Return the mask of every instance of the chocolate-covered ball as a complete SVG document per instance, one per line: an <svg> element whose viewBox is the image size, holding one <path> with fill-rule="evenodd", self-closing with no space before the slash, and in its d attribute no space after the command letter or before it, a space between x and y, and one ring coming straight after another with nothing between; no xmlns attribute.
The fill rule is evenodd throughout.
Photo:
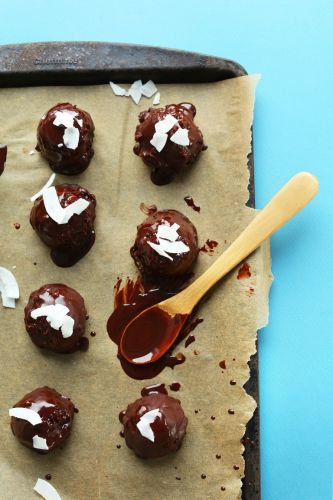
<svg viewBox="0 0 333 500"><path fill-rule="evenodd" d="M133 403L128 405L126 411L121 412L119 417L121 422L124 426L124 435L127 446L134 451L137 456L143 458L156 458L161 457L176 451L181 447L183 439L186 433L187 424L188 420L184 413L179 401L165 394L159 393L152 393L137 400Z"/></svg>
<svg viewBox="0 0 333 500"><path fill-rule="evenodd" d="M31 293L27 304L25 308L25 316L24 318L26 330L34 344L41 348L45 348L60 353L70 353L80 348L80 339L85 334L86 311L84 300L80 294L72 288L66 285L65 284L47 284L36 290ZM62 314L71 318L69 327L52 323L52 310L45 309L45 315L40 308L47 306L54 306L58 304L67 308L68 312L63 308L58 312L54 314L58 317ZM49 320L47 320L47 314L49 314Z"/></svg>
<svg viewBox="0 0 333 500"><path fill-rule="evenodd" d="M148 276L179 276L188 273L192 268L198 256L198 240L196 228L188 218L177 210L169 210L158 211L148 216L144 222L138 226L136 239L134 244L130 251L136 265L141 273Z"/></svg>
<svg viewBox="0 0 333 500"><path fill-rule="evenodd" d="M151 108L139 114L139 124L136 129L135 136L136 143L133 150L136 155L140 156L145 163L152 168L151 175L152 182L158 185L162 185L170 183L178 173L193 164L200 152L207 148L203 141L203 136L199 128L194 122L194 118L196 114L196 109L194 105L189 103L181 103L177 105L172 104L159 108ZM156 125L170 115L177 120L170 130L162 132L167 134L167 139L163 148L159 151L159 146L155 147L151 142L155 133L160 126ZM179 139L180 129L185 129L185 142ZM189 139L186 141L186 134ZM176 136L173 135L177 132Z"/></svg>
<svg viewBox="0 0 333 500"><path fill-rule="evenodd" d="M74 214L66 224L59 224L48 215L44 203L43 196L39 197L35 202L32 208L30 216L30 222L33 228L37 233L39 237L47 246L51 248L51 257L55 264L61 267L68 267L73 265L85 255L93 245L95 240L95 234L94 227L96 200L95 196L86 189L76 184L62 184L55 187L61 207L64 208L81 198L88 201L89 205L84 211L79 214Z"/></svg>
<svg viewBox="0 0 333 500"><path fill-rule="evenodd" d="M87 168L94 153L92 145L94 134L94 125L91 117L89 113L69 103L60 103L50 109L42 118L39 123L37 131L37 144L36 148L47 161L54 172L70 175L78 174L82 172Z"/></svg>
<svg viewBox="0 0 333 500"><path fill-rule="evenodd" d="M46 386L37 389L27 394L19 401L15 404L13 408L26 408L34 411L40 416L41 422L34 425L24 418L11 417L11 424L12 432L23 445L41 454L45 454L62 445L69 436L73 422L74 416L74 405L68 397L62 395L55 390Z"/></svg>

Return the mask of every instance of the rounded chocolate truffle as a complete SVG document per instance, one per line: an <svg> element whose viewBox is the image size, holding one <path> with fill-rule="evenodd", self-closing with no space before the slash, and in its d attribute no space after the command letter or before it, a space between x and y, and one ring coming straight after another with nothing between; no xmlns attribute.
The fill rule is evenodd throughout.
<svg viewBox="0 0 333 500"><path fill-rule="evenodd" d="M34 411L40 416L41 422L34 425L24 418L11 417L11 424L12 432L23 445L41 454L46 454L62 444L69 436L73 422L74 416L74 405L68 397L62 395L55 390L46 386L37 389L27 394L19 401L15 404L13 408L26 408Z"/></svg>
<svg viewBox="0 0 333 500"><path fill-rule="evenodd" d="M25 308L25 316L24 318L26 330L34 344L41 348L45 348L60 353L70 353L80 348L80 340L85 332L86 314L87 314L83 298L77 291L64 284L46 284L37 290L33 291L30 295L28 302ZM71 318L69 327L60 325L59 328L53 328L51 324L56 327L59 325L52 323L52 310L46 309L44 315L38 315L43 313L42 309L34 313L34 311L47 306L54 306L57 304L66 307L68 312L63 308L58 312L54 313L56 319L58 314ZM49 320L46 319L49 314Z"/></svg>
<svg viewBox="0 0 333 500"><path fill-rule="evenodd" d="M152 393L137 400L128 406L126 410L120 414L120 420L124 427L124 436L127 446L134 451L137 456L143 458L156 458L161 457L176 451L181 447L183 439L186 433L187 424L188 420L184 413L179 401L165 394L159 393Z"/></svg>
<svg viewBox="0 0 333 500"><path fill-rule="evenodd" d="M180 103L179 105L171 104L161 108L151 108L139 114L139 124L136 129L135 136L136 143L133 150L136 155L140 156L145 163L152 168L151 175L152 182L158 185L162 185L170 183L178 173L182 171L194 163L200 152L208 148L203 141L203 136L199 128L194 122L194 118L196 113L196 109L194 105L189 103ZM157 125L160 121L167 119L172 127L166 132L162 132L167 134L167 139L164 146L160 151L151 143L155 134L163 124ZM181 140L178 134L184 134L180 129L185 129L185 143ZM164 128L160 130L165 130L169 127ZM177 132L176 136L173 135Z"/></svg>
<svg viewBox="0 0 333 500"><path fill-rule="evenodd" d="M138 226L136 239L133 246L130 251L132 257L139 270L143 275L162 276L178 276L183 275L189 272L195 263L198 256L198 240L196 228L188 218L177 210L169 210L158 211L148 216L144 222Z"/></svg>
<svg viewBox="0 0 333 500"><path fill-rule="evenodd" d="M51 248L51 257L55 264L61 267L68 267L73 265L85 255L93 245L95 240L95 234L94 227L96 200L95 196L86 189L76 184L63 184L55 186L56 191L61 207L65 208L76 201L81 198L89 202L88 206L82 213L72 215L67 223L63 224L59 224L48 215L44 203L43 196L39 197L35 202L32 208L30 216L30 222L33 228L37 233L39 237L47 246Z"/></svg>
<svg viewBox="0 0 333 500"><path fill-rule="evenodd" d="M39 123L37 131L37 144L36 148L47 161L54 172L70 175L78 174L82 172L87 168L94 153L92 145L94 134L94 125L91 117L89 113L69 103L60 103L50 109L42 118Z"/></svg>

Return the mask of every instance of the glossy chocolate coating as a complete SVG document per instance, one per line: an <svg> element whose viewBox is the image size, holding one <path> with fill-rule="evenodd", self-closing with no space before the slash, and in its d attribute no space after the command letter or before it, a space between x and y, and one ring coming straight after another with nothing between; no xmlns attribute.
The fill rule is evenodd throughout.
<svg viewBox="0 0 333 500"><path fill-rule="evenodd" d="M177 210L169 210L158 211L148 216L146 220L137 228L137 234L135 242L130 251L132 257L140 272L145 275L162 276L175 276L183 275L189 272L193 266L198 256L198 240L196 228L188 218ZM183 241L190 249L188 252L179 254L172 254L173 261L163 256L162 256L147 243L149 241L157 243L156 235L158 226L163 223L167 222L171 225L176 223L180 226L178 230L179 240Z"/></svg>
<svg viewBox="0 0 333 500"><path fill-rule="evenodd" d="M135 136L136 143L133 150L136 155L140 156L145 163L152 168L151 177L152 182L158 185L162 185L170 183L178 173L193 164L200 152L207 148L203 141L203 136L200 130L194 122L196 110L193 104L187 103L171 104L161 108L151 108L139 114L139 124L136 129ZM164 119L169 113L177 119L181 128L188 129L190 142L189 146L181 146L176 144L170 140L170 136L178 129L175 125L168 133L169 137L162 151L158 152L150 142L155 132L155 127L156 123Z"/></svg>
<svg viewBox="0 0 333 500"><path fill-rule="evenodd" d="M79 339L85 334L86 313L87 314L83 298L77 291L63 284L46 284L37 290L33 291L25 308L25 327L33 343L40 348L45 348L60 353L68 353L80 349ZM74 319L73 334L69 337L63 338L61 331L53 329L44 315L34 320L31 316L31 312L41 306L60 304L68 307L69 311L67 314Z"/></svg>
<svg viewBox="0 0 333 500"><path fill-rule="evenodd" d="M55 264L61 267L68 267L73 265L85 255L93 245L95 238L94 226L96 199L94 195L84 188L75 184L63 184L55 186L61 206L64 208L80 198L84 198L90 202L89 206L79 215L74 214L66 224L59 224L49 217L45 209L43 197L39 197L35 202L32 208L30 216L30 223L40 238L47 246L51 248L51 257Z"/></svg>
<svg viewBox="0 0 333 500"><path fill-rule="evenodd" d="M69 103L60 103L49 110L40 121L37 130L37 144L36 148L47 161L54 172L70 175L78 174L82 172L87 168L94 153L92 145L94 134L94 125L90 114L83 110ZM53 122L56 118L56 112L65 110L77 113L77 115L74 119L74 127L79 130L79 144L75 150L69 148L64 145L58 146L63 143L63 137L65 129L64 125L55 126ZM82 126L78 122L77 120L82 120Z"/></svg>
<svg viewBox="0 0 333 500"><path fill-rule="evenodd" d="M23 445L41 454L46 454L62 444L69 436L74 417L74 405L69 398L60 394L55 390L46 386L37 389L27 394L13 406L32 409L38 413L42 419L42 423L34 425L23 419L11 417L11 424L12 432ZM49 450L40 450L33 447L33 435L46 439Z"/></svg>
<svg viewBox="0 0 333 500"><path fill-rule="evenodd" d="M7 157L7 145L1 144L0 145L0 177L4 171L6 161Z"/></svg>
<svg viewBox="0 0 333 500"><path fill-rule="evenodd" d="M137 400L128 406L126 410L120 414L120 419L124 427L124 435L127 446L134 451L137 456L143 458L156 458L161 457L176 451L181 447L183 439L185 435L188 421L178 400L162 393L152 393ZM154 435L154 441L152 441L142 435L137 425L143 415L149 411L158 409L160 413L150 425L150 427Z"/></svg>

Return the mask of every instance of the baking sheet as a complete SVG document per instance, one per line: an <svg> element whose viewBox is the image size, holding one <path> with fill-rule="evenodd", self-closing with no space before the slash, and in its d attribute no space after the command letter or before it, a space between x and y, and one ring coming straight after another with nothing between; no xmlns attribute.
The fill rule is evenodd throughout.
<svg viewBox="0 0 333 500"><path fill-rule="evenodd" d="M244 465L241 441L247 422L253 414L256 402L241 389L249 375L247 363L255 348L256 331L267 322L269 285L271 280L268 244L264 246L249 259L251 274L249 279L237 280L237 269L221 283L199 311L204 320L194 332L196 341L186 348L181 343L176 350L186 355L186 362L172 370L167 368L151 381L136 381L127 377L120 367L116 355L116 347L108 338L105 325L113 305L113 286L118 276L135 275L135 267L129 255L129 249L134 240L137 225L145 217L139 210L139 203L155 204L160 208L175 208L186 214L197 227L201 245L209 238L219 241L219 245L213 256L200 254L196 275L205 270L251 220L255 211L245 206L248 198L248 181L247 156L251 148L251 129L255 89L259 77L252 76L205 84L159 85L162 105L173 102L192 101L197 107L196 121L202 130L208 147L191 171L168 186L158 187L149 182L149 169L132 153L133 137L139 111L149 106L151 102L143 98L138 107L129 99L114 96L109 86L0 89L0 138L9 148L5 174L0 178L2 244L0 251L0 264L14 271L21 289L21 298L15 310L0 309L0 321L3 338L0 360L4 376L2 382L0 436L3 444L0 453L0 475L4 498L35 498L32 488L36 479L49 473L63 499L124 499L148 496L152 498L240 498ZM89 189L97 198L96 244L87 256L71 269L57 268L50 259L47 249L39 240L29 225L30 196L39 190L50 175L48 166L37 153L28 155L35 145L36 126L41 115L56 102L73 102L91 113L96 126L95 155L87 172L69 179ZM169 384L174 381L181 382L181 391L169 394L179 398L189 419L188 432L181 450L176 455L155 461L141 461L133 455L119 435L118 412L139 396L143 385L162 382ZM95 330L98 334L90 340L89 352L62 356L42 352L33 345L25 332L23 321L23 309L31 291L46 283L60 281L74 287L84 296L90 317L86 331ZM46 456L40 456L20 445L11 435L7 409L26 393L44 383L70 396L80 411L76 416L71 438L64 448ZM182 199L190 194L201 207L201 214L194 212ZM69 178L57 175L57 183L68 182ZM222 371L218 364L225 359L226 369ZM12 225L17 222L22 225L18 231ZM229 385L232 378L237 385Z"/></svg>

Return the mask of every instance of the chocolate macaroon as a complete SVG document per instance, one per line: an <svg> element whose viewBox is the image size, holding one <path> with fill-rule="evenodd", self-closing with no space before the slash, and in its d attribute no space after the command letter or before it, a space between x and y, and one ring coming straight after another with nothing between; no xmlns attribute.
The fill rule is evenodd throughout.
<svg viewBox="0 0 333 500"><path fill-rule="evenodd" d="M188 218L178 210L165 210L157 211L148 216L143 223L138 226L136 239L130 251L132 257L136 265L141 273L146 276L158 277L179 276L190 272L196 261L198 256L198 238L196 228Z"/></svg>
<svg viewBox="0 0 333 500"><path fill-rule="evenodd" d="M201 151L208 149L204 143L202 133L198 127L194 122L194 118L196 114L196 109L194 105L190 103L181 103L179 104L172 104L159 108L151 108L139 114L139 125L136 126L134 153L142 158L145 164L152 168L151 177L152 182L158 185L168 184L174 179L176 175L185 170L194 163Z"/></svg>
<svg viewBox="0 0 333 500"><path fill-rule="evenodd" d="M38 125L37 132L37 144L36 148L47 161L54 172L69 175L73 175L81 173L87 168L94 153L92 146L94 134L94 124L89 113L70 103L60 103L53 107L43 116Z"/></svg>
<svg viewBox="0 0 333 500"><path fill-rule="evenodd" d="M27 304L25 308L25 314L24 318L26 331L35 345L58 353L69 353L74 351L80 349L80 339L85 334L86 314L87 314L84 301L81 295L74 289L64 284L47 284L31 293Z"/></svg>
<svg viewBox="0 0 333 500"><path fill-rule="evenodd" d="M95 217L96 197L86 189L76 184L62 184L46 189L43 193L34 203L30 216L30 222L33 228L37 233L39 237L47 246L51 248L51 257L55 264L61 267L68 267L73 265L85 255L90 250L94 243L95 239L94 223Z"/></svg>
<svg viewBox="0 0 333 500"><path fill-rule="evenodd" d="M119 414L119 418L124 427L124 437L127 445L139 458L158 458L177 451L181 447L186 431L188 420L184 413L179 400L162 393L152 393L143 397L128 405L127 409Z"/></svg>
<svg viewBox="0 0 333 500"><path fill-rule="evenodd" d="M11 429L16 438L25 446L41 454L47 454L55 448L61 446L69 437L74 418L75 408L71 400L67 397L62 395L55 390L46 386L37 389L27 394L8 411L11 418Z"/></svg>

